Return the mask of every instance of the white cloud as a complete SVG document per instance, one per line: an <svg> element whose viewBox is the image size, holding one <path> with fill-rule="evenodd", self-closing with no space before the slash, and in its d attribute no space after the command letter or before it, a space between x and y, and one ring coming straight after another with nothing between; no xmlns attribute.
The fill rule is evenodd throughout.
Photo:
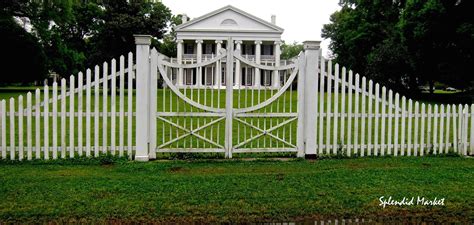
<svg viewBox="0 0 474 225"><path fill-rule="evenodd" d="M339 9L339 0L294 0L290 1L272 0L162 0L163 3L171 9L173 14L180 14L185 13L191 18L196 18L214 10L218 9L227 5L232 5L249 13L266 20L270 21L272 14L276 15L276 19L277 25L285 29L282 39L290 43L294 41L301 42L308 40L322 40L321 35L321 30L324 24L329 23L329 16L334 12ZM324 55L327 55L329 40L323 40L322 46Z"/></svg>

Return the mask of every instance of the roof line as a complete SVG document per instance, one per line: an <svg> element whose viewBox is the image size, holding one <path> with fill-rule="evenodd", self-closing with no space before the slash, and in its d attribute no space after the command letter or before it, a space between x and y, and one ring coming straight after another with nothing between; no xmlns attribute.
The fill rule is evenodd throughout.
<svg viewBox="0 0 474 225"><path fill-rule="evenodd" d="M228 5L218 9L199 17L182 24L181 24L175 27L176 31L196 23L212 16L229 9L233 11L243 15L251 18L278 31L282 32L285 30L284 29L276 25L262 19L246 12L231 5Z"/></svg>

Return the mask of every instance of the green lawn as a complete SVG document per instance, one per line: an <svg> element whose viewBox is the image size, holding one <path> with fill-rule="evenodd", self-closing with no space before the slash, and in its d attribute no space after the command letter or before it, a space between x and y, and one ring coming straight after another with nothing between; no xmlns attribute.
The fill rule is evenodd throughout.
<svg viewBox="0 0 474 225"><path fill-rule="evenodd" d="M304 161L159 161L145 163L128 162L121 160L111 165L100 165L107 161L78 159L71 161L28 162L16 163L0 161L0 222L35 223L54 222L65 223L74 221L83 223L100 222L188 222L192 221L211 222L233 222L266 221L285 222L329 218L373 218L422 217L427 221L469 222L474 220L474 163L473 159L456 157L431 157L415 158L402 157L398 158L369 158L334 160ZM445 198L445 206L388 206L384 209L378 204L381 196L397 198L408 197Z"/></svg>

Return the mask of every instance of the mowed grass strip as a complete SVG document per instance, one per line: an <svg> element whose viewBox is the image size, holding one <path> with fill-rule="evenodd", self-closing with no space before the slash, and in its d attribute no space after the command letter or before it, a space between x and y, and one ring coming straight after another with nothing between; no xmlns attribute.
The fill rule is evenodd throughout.
<svg viewBox="0 0 474 225"><path fill-rule="evenodd" d="M402 157L398 158L372 158L308 161L298 160L290 161L158 161L147 163L128 162L123 159L111 165L101 165L100 160L34 162L0 162L0 222L70 222L79 220L84 222L137 221L147 222L160 221L244 222L253 221L293 221L305 218L364 218L388 216L424 215L431 218L450 218L454 221L474 221L474 191L474 163L473 159L457 157L433 157L415 158ZM378 205L380 196L391 196L397 199L405 197L445 198L445 206L390 206L385 209Z"/></svg>

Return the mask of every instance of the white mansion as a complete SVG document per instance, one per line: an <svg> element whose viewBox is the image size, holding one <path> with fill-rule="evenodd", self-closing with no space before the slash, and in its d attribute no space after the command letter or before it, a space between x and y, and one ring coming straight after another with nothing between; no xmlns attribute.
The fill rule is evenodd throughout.
<svg viewBox="0 0 474 225"><path fill-rule="evenodd" d="M175 28L177 36L177 57L169 60L174 63L183 64L192 64L199 63L211 60L219 54L221 48L226 48L228 38L231 37L234 43L234 49L239 50L242 56L251 62L271 66L278 66L286 64L286 61L280 61L280 54L281 36L284 30L276 25L276 17L272 16L270 22L266 21L234 7L229 5L192 20L188 21L187 16L183 15L183 23ZM221 62L207 66L202 70L190 69L186 69L174 72L173 79L178 87L191 87L195 88L206 87L215 87L213 88L225 87L225 58ZM280 85L280 73L273 71L264 71L256 70L245 64L235 59L233 88L246 87L259 88L263 87L278 88Z"/></svg>

